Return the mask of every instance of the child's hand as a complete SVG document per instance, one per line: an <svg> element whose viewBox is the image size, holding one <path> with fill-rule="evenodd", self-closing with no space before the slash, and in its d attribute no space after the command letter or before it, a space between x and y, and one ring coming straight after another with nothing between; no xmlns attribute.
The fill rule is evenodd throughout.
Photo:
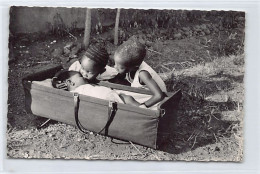
<svg viewBox="0 0 260 174"><path fill-rule="evenodd" d="M53 77L51 81L52 81L52 85L54 88L67 90L68 87L67 84L58 80L57 81L57 77Z"/></svg>
<svg viewBox="0 0 260 174"><path fill-rule="evenodd" d="M67 90L68 89L68 85L65 83L58 83L60 84L56 84L56 86L58 89L62 89Z"/></svg>

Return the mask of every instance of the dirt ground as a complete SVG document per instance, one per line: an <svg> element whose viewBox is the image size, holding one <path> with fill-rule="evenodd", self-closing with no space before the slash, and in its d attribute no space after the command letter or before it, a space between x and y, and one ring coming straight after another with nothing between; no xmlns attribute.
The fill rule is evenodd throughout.
<svg viewBox="0 0 260 174"><path fill-rule="evenodd" d="M90 132L86 134L81 133L76 127L53 121L49 122L44 128L36 129L41 124L47 119L26 113L24 105L24 93L21 80L25 75L30 74L49 64L61 64L68 66L67 60L68 56L61 55L61 50L67 44L75 39L68 35L61 37L34 35L23 35L15 37L16 42L10 42L10 57L8 81L9 85L8 92L7 156L11 158L84 159L121 160L184 160L207 161L241 161L243 157L243 140L244 66L244 52L238 49L237 41L243 36L243 32L235 30L223 31L209 35L177 39L164 38L150 41L148 47L146 60L162 77L165 81L169 91L182 89L183 97L179 106L176 130L172 134L167 145L160 150L156 150L138 145L120 141ZM106 46L112 55L116 47L108 41ZM231 34L237 32L234 38L227 39ZM228 51L223 48L235 48L235 51ZM232 46L227 47L230 43L236 43ZM77 35L79 39L83 35Z"/></svg>

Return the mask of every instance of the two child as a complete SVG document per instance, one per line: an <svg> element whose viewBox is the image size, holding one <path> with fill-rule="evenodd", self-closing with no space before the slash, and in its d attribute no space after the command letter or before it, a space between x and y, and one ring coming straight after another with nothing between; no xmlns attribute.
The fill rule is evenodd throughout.
<svg viewBox="0 0 260 174"><path fill-rule="evenodd" d="M71 71L77 71L81 73L84 78L91 82L96 80L107 80L112 78L118 74L124 77L128 80L132 87L144 87L149 89L153 94L151 98L146 101L142 103L136 103L133 105L141 105L144 107L150 107L162 100L164 97L164 92L166 92L166 87L164 82L154 70L147 64L143 61L146 54L145 46L136 40L130 39L119 46L115 53L114 57L115 63L115 69L106 65L108 61L108 54L104 47L100 46L90 46L82 57L80 61L73 63L69 69Z"/></svg>

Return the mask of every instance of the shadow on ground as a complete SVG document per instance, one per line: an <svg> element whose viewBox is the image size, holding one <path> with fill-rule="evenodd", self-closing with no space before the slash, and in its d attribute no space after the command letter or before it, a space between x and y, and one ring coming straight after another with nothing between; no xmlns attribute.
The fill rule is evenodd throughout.
<svg viewBox="0 0 260 174"><path fill-rule="evenodd" d="M213 80L213 78L218 76L212 76L212 79L207 80L197 77L183 77L176 82L175 89L181 89L183 94L182 100L180 101L177 116L177 120L175 129L173 130L168 142L163 145L160 150L170 153L174 154L178 154L193 150L199 147L202 147L206 145L216 143L220 137L230 137L233 125L238 124L238 121L232 121L224 120L223 112L228 111L237 111L237 102L232 100L228 97L219 101L220 102L206 100L206 96L216 94L220 92L226 92L232 89L231 79L240 83L244 82L243 81L243 76L236 76L226 75L225 77L229 79L219 80Z"/></svg>

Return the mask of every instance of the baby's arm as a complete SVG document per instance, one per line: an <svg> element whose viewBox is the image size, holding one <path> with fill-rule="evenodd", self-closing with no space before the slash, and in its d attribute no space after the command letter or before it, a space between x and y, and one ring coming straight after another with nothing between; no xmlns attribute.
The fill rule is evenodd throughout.
<svg viewBox="0 0 260 174"><path fill-rule="evenodd" d="M153 79L149 72L144 70L142 71L140 71L139 75L140 83L142 83L146 85L152 93L153 94L151 98L145 102L144 101L144 105L147 107L150 107L155 104L162 100L164 97L164 95L162 91L158 85Z"/></svg>

